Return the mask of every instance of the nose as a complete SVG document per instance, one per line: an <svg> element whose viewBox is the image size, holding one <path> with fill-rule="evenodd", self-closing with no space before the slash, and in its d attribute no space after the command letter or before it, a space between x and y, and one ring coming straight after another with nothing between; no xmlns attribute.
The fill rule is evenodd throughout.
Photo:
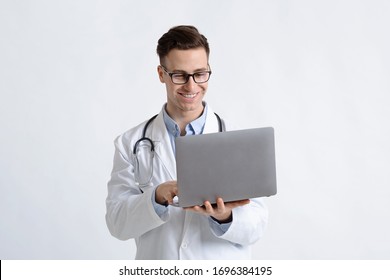
<svg viewBox="0 0 390 280"><path fill-rule="evenodd" d="M185 89L189 91L190 93L194 88L195 90L195 88L197 85L194 80L193 76L190 76L187 83L183 85Z"/></svg>

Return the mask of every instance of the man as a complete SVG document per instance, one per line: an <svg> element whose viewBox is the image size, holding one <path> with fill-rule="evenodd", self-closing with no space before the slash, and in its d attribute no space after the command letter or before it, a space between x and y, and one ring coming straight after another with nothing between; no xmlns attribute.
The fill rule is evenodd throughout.
<svg viewBox="0 0 390 280"><path fill-rule="evenodd" d="M137 248L136 259L251 259L250 245L257 241L265 229L268 212L261 199L244 200L224 203L223 198L218 198L215 206L206 201L203 207L197 206L185 209L173 206L173 200L177 193L174 138L182 136L214 132L218 132L218 120L212 110L203 99L206 93L211 72L209 61L209 46L206 38L194 26L178 26L169 30L158 42L157 50L160 60L157 70L160 81L166 85L167 100L158 116L154 119L143 123L119 136L115 141L114 165L108 187L107 208L106 221L111 234L121 240L135 238ZM137 141L144 137L150 138L154 146L147 140ZM155 152L154 158L150 157L152 148Z"/></svg>

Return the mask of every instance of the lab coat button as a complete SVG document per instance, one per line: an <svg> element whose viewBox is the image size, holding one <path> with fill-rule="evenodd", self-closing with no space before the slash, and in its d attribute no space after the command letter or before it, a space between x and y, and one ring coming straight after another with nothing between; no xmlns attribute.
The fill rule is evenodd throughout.
<svg viewBox="0 0 390 280"><path fill-rule="evenodd" d="M185 242L183 243L182 243L181 247L184 249L186 249L188 246L186 242Z"/></svg>

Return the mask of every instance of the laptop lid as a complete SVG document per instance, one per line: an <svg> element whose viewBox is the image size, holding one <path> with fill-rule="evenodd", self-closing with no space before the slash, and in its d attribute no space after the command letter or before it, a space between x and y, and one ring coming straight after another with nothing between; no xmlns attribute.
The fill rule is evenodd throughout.
<svg viewBox="0 0 390 280"><path fill-rule="evenodd" d="M225 202L251 198L275 195L277 191L276 186L276 178L274 132L272 127L259 128L180 137L175 138L178 193L178 203L180 207L188 207L196 205L202 205L207 200L214 204L217 197L222 197Z"/></svg>

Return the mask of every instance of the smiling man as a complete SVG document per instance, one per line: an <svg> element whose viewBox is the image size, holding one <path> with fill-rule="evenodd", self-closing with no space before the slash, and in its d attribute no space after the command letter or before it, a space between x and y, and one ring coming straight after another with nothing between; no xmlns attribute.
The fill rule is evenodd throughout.
<svg viewBox="0 0 390 280"><path fill-rule="evenodd" d="M219 120L207 103L203 101L212 72L209 63L209 45L207 40L194 26L178 26L171 29L160 38L157 48L160 64L157 69L159 79L166 87L167 101L158 115L119 136L115 141L114 165L108 187L106 222L111 234L121 240L135 238L137 248L136 259L251 259L250 245L260 238L266 226L268 215L267 210L261 199L244 200L224 203L223 198L218 198L215 206L206 200L203 207L197 206L185 209L173 206L173 202L177 192L174 138L179 137L219 131Z"/></svg>
<svg viewBox="0 0 390 280"><path fill-rule="evenodd" d="M170 51L166 56L162 58L161 64L158 68L159 77L161 82L165 83L167 92L167 105L166 107L168 114L179 117L183 123L188 123L200 116L203 111L204 107L202 103L203 98L207 90L208 80L211 74L208 64L208 58L204 48L195 48L197 49L185 50L181 50L175 49ZM186 73L194 73L191 77Z"/></svg>

